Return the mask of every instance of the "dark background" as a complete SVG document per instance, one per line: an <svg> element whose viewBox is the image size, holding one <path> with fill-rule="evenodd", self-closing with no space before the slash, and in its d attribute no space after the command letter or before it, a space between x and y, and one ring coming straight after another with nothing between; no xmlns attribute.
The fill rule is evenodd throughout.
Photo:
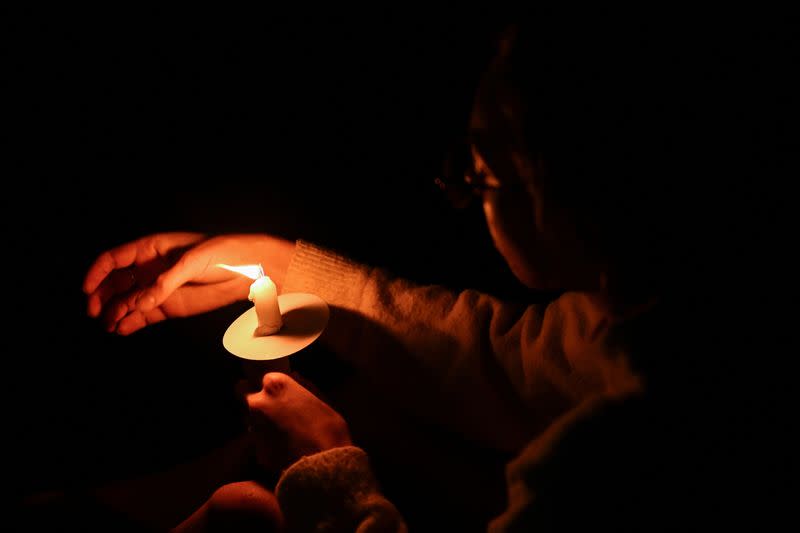
<svg viewBox="0 0 800 533"><path fill-rule="evenodd" d="M107 248L156 231L265 232L314 241L420 281L472 287L514 298L539 297L519 288L494 251L479 210L452 211L433 183L449 143L463 131L472 93L504 17L490 10L443 14L399 9L354 13L293 10L225 11L193 7L191 11L114 9L26 11L9 15L6 114L6 148L3 183L5 311L5 382L11 487L21 496L52 488L80 487L154 471L201 454L242 430L232 389L242 369L220 344L226 326L247 307L247 302L198 317L161 323L125 338L110 335L86 315L81 279L94 258ZM754 333L724 355L744 361L752 376L742 389L745 400L777 392L751 419L773 422L789 385L772 386L776 375L787 377L782 354L791 353L780 310L793 283L782 277L795 239L780 232L792 226L794 207L783 166L794 142L796 42L780 25L780 14L757 20L746 13L734 20L709 18L710 41L720 28L718 61L709 63L713 90L704 90L720 117L708 147L719 152L715 190L707 217L728 233L713 235L707 246L725 252L716 262L692 265L703 279L725 288L735 322L720 320L710 336L729 340L731 331ZM753 439L769 442L782 439L772 428Z"/></svg>
<svg viewBox="0 0 800 533"><path fill-rule="evenodd" d="M489 56L500 17L476 11L457 18L400 11L351 17L341 13L242 12L99 9L90 11L28 12L12 18L11 61L7 66L11 85L10 172L6 176L3 204L8 238L4 270L12 281L6 301L12 310L5 354L14 451L13 486L23 494L65 487L80 487L154 471L203 453L241 430L232 388L242 369L220 344L226 326L248 306L246 302L207 315L162 323L123 339L105 332L100 323L87 317L81 286L86 269L102 250L157 231L266 232L318 242L419 281L474 287L513 296L521 291L493 249L479 210L452 211L434 184L448 144L463 131L475 83Z"/></svg>

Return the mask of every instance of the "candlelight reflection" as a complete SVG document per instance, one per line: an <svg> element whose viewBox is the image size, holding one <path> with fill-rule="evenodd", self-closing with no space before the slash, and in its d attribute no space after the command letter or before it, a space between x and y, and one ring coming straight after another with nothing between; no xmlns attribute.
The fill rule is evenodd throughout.
<svg viewBox="0 0 800 533"><path fill-rule="evenodd" d="M265 275L262 267L260 264L252 265L232 266L220 263L215 266L234 272L241 274L251 279L255 280Z"/></svg>

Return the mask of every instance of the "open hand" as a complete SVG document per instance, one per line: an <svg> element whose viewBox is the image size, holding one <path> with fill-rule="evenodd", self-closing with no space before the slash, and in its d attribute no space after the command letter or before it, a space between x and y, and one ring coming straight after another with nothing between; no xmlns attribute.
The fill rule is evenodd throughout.
<svg viewBox="0 0 800 533"><path fill-rule="evenodd" d="M294 252L294 243L265 235L226 235L212 238L196 233L160 233L138 239L102 253L89 268L84 280L83 289L88 296L87 311L90 316L102 318L107 330L127 335L149 325L169 318L190 316L216 309L247 297L250 279L217 267L218 263L237 265L261 263L280 289L289 262Z"/></svg>

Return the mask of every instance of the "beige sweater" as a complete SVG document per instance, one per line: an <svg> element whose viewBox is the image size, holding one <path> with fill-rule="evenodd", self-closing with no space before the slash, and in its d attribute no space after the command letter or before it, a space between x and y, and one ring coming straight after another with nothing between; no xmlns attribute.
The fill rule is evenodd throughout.
<svg viewBox="0 0 800 533"><path fill-rule="evenodd" d="M607 333L613 325L586 294L567 293L548 305L528 305L503 301L472 290L456 293L439 286L423 286L392 277L388 272L358 264L321 247L300 241L285 281L284 292L309 292L319 295L331 305L331 319L322 340L332 350L373 380L386 394L401 394L411 378L415 384L414 395L405 395L408 410L421 419L446 428L481 446L518 455L507 467L508 509L490 525L491 530L504 531L526 517L534 492L526 475L552 448L547 445L572 425L563 421L577 419L608 399L625 395L639 388L638 378L629 369L625 355L607 343ZM300 524L298 530L308 530L313 523L318 530L401 531L406 527L394 506L383 498L370 472L367 456L357 446L330 450L301 460L283 473L276 491L289 523Z"/></svg>

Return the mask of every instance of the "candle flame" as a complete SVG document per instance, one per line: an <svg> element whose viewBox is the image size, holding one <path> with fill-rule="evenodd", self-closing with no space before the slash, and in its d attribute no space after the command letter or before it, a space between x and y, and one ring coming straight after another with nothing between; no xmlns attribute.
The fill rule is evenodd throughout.
<svg viewBox="0 0 800 533"><path fill-rule="evenodd" d="M215 265L221 268L241 274L251 279L255 280L265 275L261 264L252 265L232 266L220 263L220 264Z"/></svg>

